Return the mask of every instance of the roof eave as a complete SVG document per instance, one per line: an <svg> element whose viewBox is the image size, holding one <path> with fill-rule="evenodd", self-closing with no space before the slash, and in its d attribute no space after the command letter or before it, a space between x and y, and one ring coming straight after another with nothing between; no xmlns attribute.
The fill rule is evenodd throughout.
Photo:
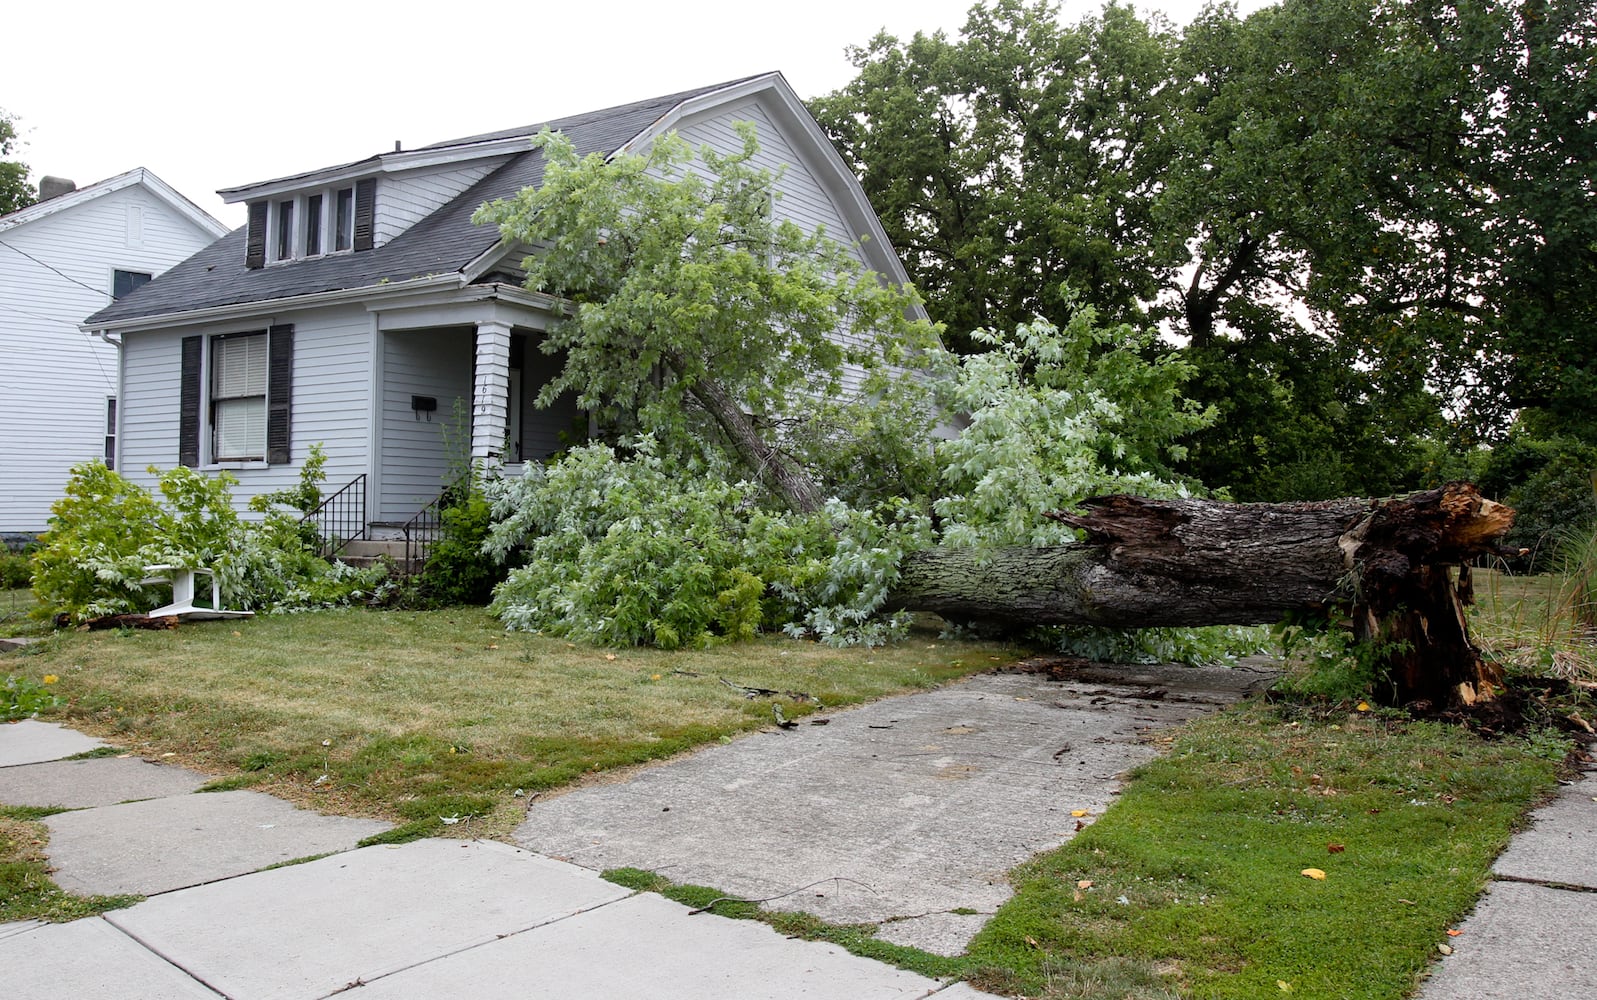
<svg viewBox="0 0 1597 1000"><path fill-rule="evenodd" d="M225 321L351 302L361 302L376 297L385 297L438 288L464 285L462 277L457 271L392 282L383 281L354 287L320 292L136 317L124 320L86 321L78 327L88 333L118 334Z"/></svg>

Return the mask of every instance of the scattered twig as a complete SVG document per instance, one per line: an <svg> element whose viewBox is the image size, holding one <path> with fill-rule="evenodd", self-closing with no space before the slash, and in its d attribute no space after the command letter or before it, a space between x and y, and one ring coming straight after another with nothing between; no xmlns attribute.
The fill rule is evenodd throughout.
<svg viewBox="0 0 1597 1000"><path fill-rule="evenodd" d="M690 910L689 916L709 911L721 903L726 902L753 904L759 904L773 901L802 892L828 882L846 882L859 886L876 895L880 895L873 887L853 879L840 876L836 876L816 881L776 895L762 898L719 897L699 908Z"/></svg>
<svg viewBox="0 0 1597 1000"><path fill-rule="evenodd" d="M773 702L771 706L777 726L788 731L797 727L798 723L787 719L784 714L780 704Z"/></svg>
<svg viewBox="0 0 1597 1000"><path fill-rule="evenodd" d="M762 697L786 697L794 701L820 703L818 698L803 692L791 691L781 691L745 685L733 682L723 677L716 677L722 684L743 694L746 698L751 699Z"/></svg>
<svg viewBox="0 0 1597 1000"><path fill-rule="evenodd" d="M791 691L782 691L746 685L731 681L718 675L716 679L725 686L742 694L750 700L760 697L785 697L798 702L811 702L820 705L820 699L805 692ZM670 673L679 676L699 678L707 675L688 670L674 669Z"/></svg>

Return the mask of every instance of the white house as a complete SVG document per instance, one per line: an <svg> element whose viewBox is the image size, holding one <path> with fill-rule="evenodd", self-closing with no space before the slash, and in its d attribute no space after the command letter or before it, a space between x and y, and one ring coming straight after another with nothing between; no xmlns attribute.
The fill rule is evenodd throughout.
<svg viewBox="0 0 1597 1000"><path fill-rule="evenodd" d="M45 529L52 502L61 496L71 465L97 456L112 457L118 421L118 356L115 348L80 328L85 317L139 287L226 233L227 228L142 167L86 187L65 192L0 218L0 483L0 537L33 535Z"/></svg>
<svg viewBox="0 0 1597 1000"><path fill-rule="evenodd" d="M377 536L389 535L440 494L447 473L469 458L514 463L543 458L588 434L587 419L572 403L536 410L531 402L560 361L536 349L558 303L521 287L523 248L502 245L495 227L473 225L471 215L482 204L539 183L544 161L528 140L545 127L568 136L580 155L638 149L668 130L725 152L741 149L734 122L754 122L765 167L787 166L778 213L846 241L859 239L866 264L892 282L909 280L856 179L781 75L771 73L571 117L407 150L224 190L223 198L247 205L249 222L126 299L91 316L84 327L121 343L121 414L115 446L118 467L137 478L148 465L234 471L237 500L291 485L311 445L321 443L327 455L328 492L350 484L345 502L360 505L359 526Z"/></svg>

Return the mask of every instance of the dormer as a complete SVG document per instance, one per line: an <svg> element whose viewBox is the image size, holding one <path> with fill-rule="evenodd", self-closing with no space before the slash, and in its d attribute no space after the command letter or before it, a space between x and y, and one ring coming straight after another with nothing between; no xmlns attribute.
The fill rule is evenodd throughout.
<svg viewBox="0 0 1597 1000"><path fill-rule="evenodd" d="M364 178L350 183L335 182L325 186L306 188L248 202L249 224L246 248L246 267L259 268L269 264L341 253L366 251L374 248L376 178Z"/></svg>
<svg viewBox="0 0 1597 1000"><path fill-rule="evenodd" d="M525 134L511 138L462 140L409 151L397 150L352 163L217 192L229 203L243 202L248 206L247 268L258 268L379 248L451 201L518 153L530 152Z"/></svg>

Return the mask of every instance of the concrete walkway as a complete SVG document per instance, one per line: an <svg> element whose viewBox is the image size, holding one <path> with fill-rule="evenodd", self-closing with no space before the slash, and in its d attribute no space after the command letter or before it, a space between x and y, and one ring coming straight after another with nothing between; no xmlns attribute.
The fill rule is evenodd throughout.
<svg viewBox="0 0 1597 1000"><path fill-rule="evenodd" d="M443 839L357 849L382 823L312 814L256 792L196 793L201 776L127 756L68 759L103 744L68 729L32 721L0 726L0 804L67 807L49 818L49 855L57 883L79 894L143 894L141 904L68 924L0 923L0 994L11 1000L38 998L320 998L347 991L356 997L763 998L974 998L986 995L861 959L831 945L785 939L761 923L722 919L602 881L596 869L630 865L813 913L837 922L875 922L883 938L955 955L1009 893L1003 872L1016 862L1065 840L1109 805L1121 771L1156 752L1157 731L1239 696L1257 674L1176 670L1066 677L992 675L761 734L532 805L513 845ZM1543 809L1496 864L1497 879L1419 994L1420 1000L1597 996L1597 775L1588 775Z"/></svg>
<svg viewBox="0 0 1597 1000"><path fill-rule="evenodd" d="M54 877L63 887L84 894L136 893L149 898L131 907L66 924L0 923L0 994L8 999L159 1000L178 998L310 1000L344 992L366 998L465 997L487 1000L543 996L574 1000L645 996L681 1000L757 1000L763 998L972 1000L983 995L962 984L948 985L849 954L832 945L786 939L760 923L700 915L655 895L630 893L587 869L496 842L431 839L403 845L356 848L357 841L385 827L372 821L319 816L255 792L196 793L201 776L132 758L63 759L103 746L99 741L51 724L28 721L0 727L0 803L71 808L46 818ZM325 854L321 859L274 868L268 866Z"/></svg>
<svg viewBox="0 0 1597 1000"><path fill-rule="evenodd" d="M1072 837L1110 806L1124 772L1158 754L1156 734L1235 700L1278 676L1275 670L1132 667L1098 668L1079 663L1055 679L1039 674L985 674L926 693L888 699L704 750L640 772L623 782L599 784L533 804L514 838L520 846L596 869L635 867L766 903L767 908L803 911L837 924L875 923L880 939L956 956L1011 894L1007 871Z"/></svg>
<svg viewBox="0 0 1597 1000"><path fill-rule="evenodd" d="M1565 787L1555 801L1534 813L1530 827L1516 837L1494 865L1494 879L1472 915L1459 926L1461 934L1448 942L1454 953L1444 958L1418 995L1418 1000L1523 1000L1597 997L1597 870L1597 772L1588 772L1582 779Z"/></svg>

